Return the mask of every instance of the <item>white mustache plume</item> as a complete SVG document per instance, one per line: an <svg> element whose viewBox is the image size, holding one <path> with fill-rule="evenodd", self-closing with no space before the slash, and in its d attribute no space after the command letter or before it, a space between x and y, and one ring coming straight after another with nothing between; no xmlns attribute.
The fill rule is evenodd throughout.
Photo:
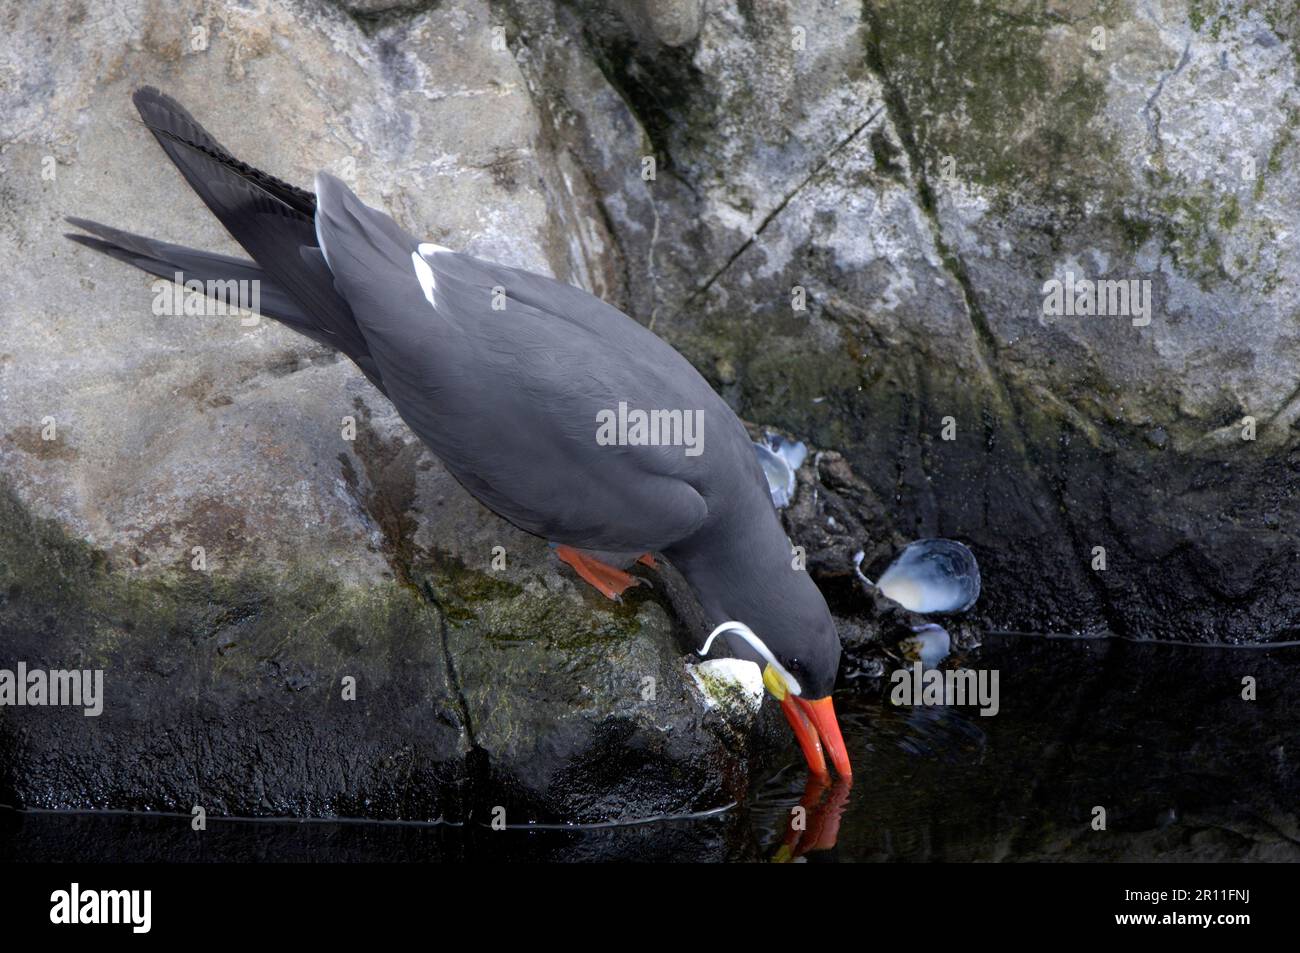
<svg viewBox="0 0 1300 953"><path fill-rule="evenodd" d="M717 626L707 638L704 644L698 651L699 656L707 655L714 640L718 635L730 632L740 636L771 665L784 680L790 693L797 696L801 695L801 687L798 681L780 662L760 638L746 625L738 621L727 621Z"/></svg>

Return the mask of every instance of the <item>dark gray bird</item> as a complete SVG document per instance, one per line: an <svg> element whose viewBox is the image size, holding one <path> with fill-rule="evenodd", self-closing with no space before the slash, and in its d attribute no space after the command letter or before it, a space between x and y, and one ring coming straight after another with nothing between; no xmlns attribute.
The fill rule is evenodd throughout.
<svg viewBox="0 0 1300 953"><path fill-rule="evenodd" d="M851 771L831 700L841 648L827 604L807 573L797 568L750 441L736 415L676 350L616 309L581 289L419 241L328 174L318 174L313 195L236 160L175 101L150 87L133 95L141 117L183 176L253 260L241 260L138 236L83 219L68 220L91 235L69 234L76 241L164 278L203 282L258 281L261 313L349 356L466 489L500 516L555 545L559 556L606 596L614 599L638 580L591 553L660 554L681 572L735 655L759 663L768 689L780 700L813 773L828 774L822 747L844 777Z"/></svg>

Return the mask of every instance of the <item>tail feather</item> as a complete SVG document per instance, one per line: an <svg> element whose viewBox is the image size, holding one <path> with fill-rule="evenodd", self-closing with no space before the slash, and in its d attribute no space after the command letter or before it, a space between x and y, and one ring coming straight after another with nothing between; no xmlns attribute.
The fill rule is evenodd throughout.
<svg viewBox="0 0 1300 953"><path fill-rule="evenodd" d="M133 102L142 119L168 153L173 155L166 140L206 153L214 160L226 166L310 220L315 212L315 196L310 192L285 182L237 159L200 125L180 103L153 87L147 86L139 89L133 94Z"/></svg>
<svg viewBox="0 0 1300 953"><path fill-rule="evenodd" d="M304 313L294 295L267 278L263 270L253 262L155 240L85 219L70 217L67 221L93 234L64 233L66 238L159 277L182 283L196 281L210 289L214 283L257 281L259 313L282 323L327 347L341 350L338 339ZM386 392L373 358L367 353L347 354L381 392Z"/></svg>
<svg viewBox="0 0 1300 953"><path fill-rule="evenodd" d="M330 336L314 328L298 309L296 304L287 293L262 279L250 278L248 273L261 274L257 269L239 270L225 269L216 263L206 269L200 264L199 253L185 262L152 257L99 238L75 233L65 233L66 238L161 278L182 283L196 281L203 283L214 282L260 280L259 295L259 313L282 322L330 347L335 347Z"/></svg>
<svg viewBox="0 0 1300 953"><path fill-rule="evenodd" d="M135 259L153 261L172 266L172 271L159 277L171 277L176 270L186 271L218 268L226 273L226 277L241 280L260 280L263 293L268 289L264 271L253 262L225 255L201 251L135 234L84 218L68 216L66 222L94 235L96 239L68 232L66 237L135 265ZM307 320L295 306L299 321Z"/></svg>
<svg viewBox="0 0 1300 953"><path fill-rule="evenodd" d="M334 346L352 357L369 356L369 348L347 302L335 289L332 276L326 268L323 275L305 264L305 252L318 251L314 225L303 220L297 213L269 195L259 192L240 179L228 176L205 185L222 210L216 213L234 236L271 277L289 291L320 326L334 337Z"/></svg>
<svg viewBox="0 0 1300 953"><path fill-rule="evenodd" d="M152 87L143 87L132 96L141 118L191 187L254 261L212 254L135 235L82 219L68 220L98 237L68 235L75 241L161 277L171 278L178 271L200 280L257 279L261 284L262 313L350 356L382 391L379 375L366 342L345 299L335 290L333 278L321 257L314 224L316 196L236 159L176 101Z"/></svg>

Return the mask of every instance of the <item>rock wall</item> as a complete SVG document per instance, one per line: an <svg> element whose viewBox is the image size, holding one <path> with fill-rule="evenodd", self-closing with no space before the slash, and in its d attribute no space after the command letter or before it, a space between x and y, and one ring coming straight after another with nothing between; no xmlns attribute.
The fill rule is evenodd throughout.
<svg viewBox="0 0 1300 953"><path fill-rule="evenodd" d="M31 806L306 814L486 820L498 805L512 822L604 820L717 807L742 794L767 721L732 724L702 696L686 668L687 639L662 595L634 594L613 608L562 569L544 545L496 518L466 495L349 363L267 320L153 314L153 281L63 239L71 214L210 249L238 252L135 119L129 93L147 82L172 92L237 153L288 180L308 184L319 167L335 171L413 230L492 258L603 288L611 246L593 192L547 139L514 53L494 41L491 10L470 1L362 23L319 3L9 5L3 12L0 214L6 280L0 295L0 466L0 667L104 669L106 711L5 708L0 714L0 801ZM344 679L355 680L356 702L343 701Z"/></svg>
<svg viewBox="0 0 1300 953"><path fill-rule="evenodd" d="M1295 142L1299 18L1290 3L922 2L684 4L509 3L518 57L540 100L567 110L553 125L592 173L628 269L627 308L686 351L746 418L774 423L843 453L885 509L874 537L956 536L975 546L988 583L979 616L989 626L1031 630L1110 630L1139 637L1242 641L1281 639L1298 627L1296 501L1300 411L1300 324L1290 291L1297 281ZM1071 274L1093 281L1139 282L1147 314L1047 315L1045 283ZM691 37L656 33L657 16L701 25ZM655 156L659 177L642 183L637 154ZM618 95L592 96L597 70ZM807 296L805 312L791 306L797 287Z"/></svg>
<svg viewBox="0 0 1300 953"><path fill-rule="evenodd" d="M614 608L582 590L543 547L484 511L454 483L350 364L273 323L153 314L152 279L63 240L64 215L82 215L176 242L237 251L134 118L129 92L150 83L176 96L238 156L300 185L327 168L429 239L567 279L611 300L678 346L746 419L788 430L818 448L787 518L854 645L878 636L881 616L854 588L848 556L863 548L878 565L904 539L943 534L970 543L986 583L974 623L1017 630L1110 630L1150 638L1249 641L1283 638L1299 626L1300 357L1295 176L1300 19L1290 3L960 2L449 0L438 4L261 0L241 2L10 3L0 14L0 662L105 667L120 700L100 721L0 711L0 799L30 804L457 817L503 803L524 817L606 818L725 803L771 747L770 722L735 726L710 709L686 671L690 614L668 580ZM1044 282L1069 275L1147 283L1150 317L1046 315ZM340 702L343 676L357 677L363 702Z"/></svg>

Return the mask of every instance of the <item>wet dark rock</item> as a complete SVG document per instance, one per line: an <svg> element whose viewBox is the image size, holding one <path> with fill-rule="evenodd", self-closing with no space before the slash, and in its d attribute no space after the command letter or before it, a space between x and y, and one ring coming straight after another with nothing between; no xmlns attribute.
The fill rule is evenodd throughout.
<svg viewBox="0 0 1300 953"><path fill-rule="evenodd" d="M718 808L745 794L751 776L784 742L767 712L746 720L707 706L686 669L684 635L650 594L636 593L618 608L589 600L569 582L538 580L530 570L515 570L525 587L469 569L452 557L410 549L406 577L366 588L342 585L319 573L293 579L248 573L232 580L197 572L183 579L135 580L107 569L103 554L64 535L54 522L32 518L8 491L0 500L0 647L0 668L104 670L103 714L87 718L78 707L6 707L0 710L0 803L51 809L103 808L187 812L197 804L211 815L353 817L486 822L501 807L507 823L626 820ZM344 699L344 679L355 679L355 701Z"/></svg>
<svg viewBox="0 0 1300 953"><path fill-rule="evenodd" d="M747 817L736 811L705 818L590 829L532 831L523 829L494 830L485 825L384 824L340 822L211 821L201 836L190 830L190 816L18 813L0 809L0 863L39 857L52 862L84 862L86 843L96 844L96 856L112 862L139 863L224 862L315 862L428 863L473 861L550 862L623 861L633 863L756 861L764 859Z"/></svg>

